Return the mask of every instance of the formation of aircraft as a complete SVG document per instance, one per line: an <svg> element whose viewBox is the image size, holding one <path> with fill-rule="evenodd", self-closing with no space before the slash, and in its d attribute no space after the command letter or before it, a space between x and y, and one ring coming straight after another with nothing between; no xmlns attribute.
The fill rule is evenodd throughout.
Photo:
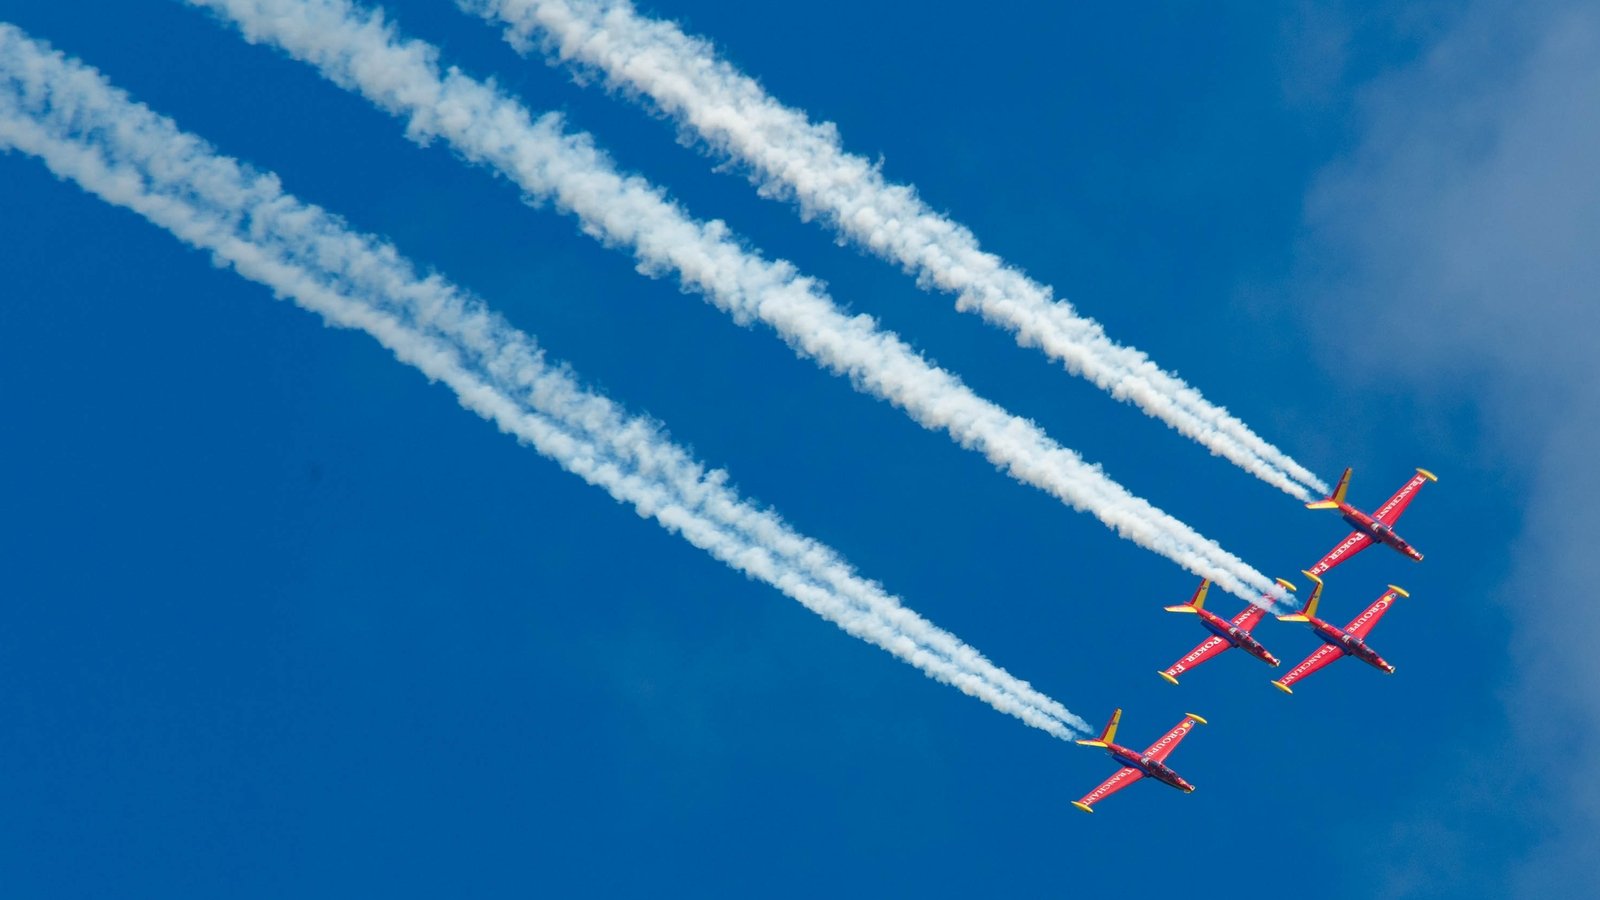
<svg viewBox="0 0 1600 900"><path fill-rule="evenodd" d="M1396 669L1366 643L1372 630L1398 599L1410 594L1394 584L1342 629L1317 616L1324 587L1323 575L1374 543L1384 544L1417 562L1424 557L1392 529L1424 484L1438 479L1421 467L1376 513L1367 514L1345 501L1352 470L1347 468L1328 498L1306 504L1309 509L1335 509L1355 530L1304 573L1314 584L1311 595L1299 612L1276 616L1280 621L1306 624L1322 644L1272 685L1291 695L1293 685L1342 657L1354 657L1390 675ZM1202 718L1191 713L1141 754L1113 742L1122 712L1119 707L1097 739L1076 741L1082 745L1102 748L1122 766L1112 776L1072 805L1086 812L1093 812L1093 804L1148 776L1189 794L1195 788L1165 763L1168 756ZM1235 647L1276 668L1281 662L1251 633L1265 616L1266 608L1252 604L1229 620L1203 608L1211 582L1204 580L1187 603L1164 607L1169 612L1194 614L1210 635L1185 656L1157 674L1175 686L1179 676ZM1280 578L1276 583L1293 593L1294 585Z"/></svg>

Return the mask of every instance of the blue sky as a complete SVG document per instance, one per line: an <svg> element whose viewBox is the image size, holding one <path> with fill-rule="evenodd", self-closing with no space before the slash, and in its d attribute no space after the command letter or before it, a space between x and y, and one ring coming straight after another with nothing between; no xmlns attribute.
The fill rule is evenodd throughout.
<svg viewBox="0 0 1600 900"><path fill-rule="evenodd" d="M1507 7L1040 12L1033 4L931 5L912 20L886 2L808 3L803 16L680 1L646 8L713 40L779 98L838 124L849 146L1326 477L1356 466L1353 498L1373 506L1423 464L1442 477L1408 513L1402 531L1428 555L1367 553L1328 580L1329 618L1348 618L1394 581L1413 592L1372 636L1396 677L1344 662L1286 698L1232 654L1169 687L1155 676L1200 634L1159 608L1189 595L1193 579L661 280L438 147L418 149L366 102L180 5L10 4L4 15L292 190L464 284L615 399L656 417L745 491L840 552L915 608L1092 721L1126 707L1122 735L1152 741L1187 710L1211 721L1171 761L1199 790L1139 784L1089 818L1067 805L1112 771L1095 751L1063 745L921 675L741 577L463 411L364 336L326 327L36 163L0 156L0 399L6 604L0 604L0 871L18 896L1120 893L1142 897L1219 866L1296 897L1579 895L1592 880L1593 819L1574 818L1591 765L1547 766L1542 747L1594 748L1585 637L1593 426L1591 101L1596 26L1582 8L1538 4L1509 27ZM388 4L406 32L442 46L447 61L557 109L703 218L716 217L1268 574L1296 575L1345 532L808 224L678 143L670 127L566 74L520 58L448 2ZM1290 663L1314 647L1303 630L1269 622L1259 634ZM1200 874L1194 894L1231 895L1239 882Z"/></svg>

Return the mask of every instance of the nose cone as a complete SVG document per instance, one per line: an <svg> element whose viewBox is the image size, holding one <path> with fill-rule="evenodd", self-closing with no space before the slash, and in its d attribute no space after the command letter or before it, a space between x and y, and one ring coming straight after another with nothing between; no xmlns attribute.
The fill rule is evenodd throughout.
<svg viewBox="0 0 1600 900"><path fill-rule="evenodd" d="M1391 664L1385 665L1385 670L1387 674L1392 675L1395 673L1395 667Z"/></svg>
<svg viewBox="0 0 1600 900"><path fill-rule="evenodd" d="M1271 667L1279 667L1281 664L1281 660L1271 654L1267 654L1267 661Z"/></svg>

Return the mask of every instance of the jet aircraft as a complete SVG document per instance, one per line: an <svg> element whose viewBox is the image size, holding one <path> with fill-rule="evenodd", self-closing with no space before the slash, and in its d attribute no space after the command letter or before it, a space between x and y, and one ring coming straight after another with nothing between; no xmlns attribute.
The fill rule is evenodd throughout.
<svg viewBox="0 0 1600 900"><path fill-rule="evenodd" d="M1122 765L1117 772L1080 800L1072 802L1074 806L1086 812L1093 812L1092 804L1132 784L1147 775L1187 793L1193 791L1194 787L1163 762L1197 723L1205 724L1205 720L1195 714L1187 714L1180 723L1140 754L1113 742L1122 711L1119 707L1099 737L1092 740L1077 740L1078 744L1102 748Z"/></svg>
<svg viewBox="0 0 1600 900"><path fill-rule="evenodd" d="M1250 632L1265 615L1265 609L1250 604L1230 621L1202 608L1210 585L1210 580L1203 580L1191 600L1184 604L1165 607L1168 612L1196 614L1212 635L1167 669L1157 673L1173 685L1179 684L1176 676L1234 647L1238 647L1274 668L1280 665L1280 660L1271 654ZM1292 584L1279 578L1276 583L1290 591L1297 590Z"/></svg>
<svg viewBox="0 0 1600 900"><path fill-rule="evenodd" d="M1336 509L1345 520L1356 529L1309 570L1311 574L1321 575L1365 549L1375 541L1385 544L1415 561L1421 561L1424 556L1393 531L1393 526L1413 499L1425 481L1438 481L1431 472L1418 468L1415 475L1371 516L1349 505L1345 499L1352 470L1347 467L1332 494L1324 500L1306 504L1308 509Z"/></svg>
<svg viewBox="0 0 1600 900"><path fill-rule="evenodd" d="M1307 605L1301 612L1277 617L1282 621L1306 623L1324 643L1282 678L1271 683L1286 693L1294 693L1290 686L1344 656L1352 656L1388 674L1394 674L1395 668L1364 643L1367 635L1398 598L1409 594L1397 586L1389 585L1386 592L1342 630L1316 616L1317 607L1323 587L1321 580L1310 572L1306 573L1316 584Z"/></svg>

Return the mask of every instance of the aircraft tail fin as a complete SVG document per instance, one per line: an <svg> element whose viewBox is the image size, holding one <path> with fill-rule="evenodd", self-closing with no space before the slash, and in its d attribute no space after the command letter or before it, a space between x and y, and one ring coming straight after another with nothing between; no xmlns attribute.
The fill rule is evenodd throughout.
<svg viewBox="0 0 1600 900"><path fill-rule="evenodd" d="M1105 747L1113 743L1123 709L1117 708L1111 718L1097 739L1091 740L1079 740L1075 743L1088 746Z"/></svg>
<svg viewBox="0 0 1600 900"><path fill-rule="evenodd" d="M1322 501L1317 501L1305 504L1308 509L1338 509L1345 501L1348 487L1352 472L1352 468L1346 468L1331 495Z"/></svg>
<svg viewBox="0 0 1600 900"><path fill-rule="evenodd" d="M1309 571L1302 572L1313 581L1314 587L1305 607L1299 612L1294 614L1278 616L1280 621L1293 622L1306 622L1315 617L1320 598L1324 585L1321 578Z"/></svg>
<svg viewBox="0 0 1600 900"><path fill-rule="evenodd" d="M1187 603L1178 605L1165 607L1166 611L1182 613L1192 613L1202 609L1211 583L1208 579L1202 579L1199 587Z"/></svg>

